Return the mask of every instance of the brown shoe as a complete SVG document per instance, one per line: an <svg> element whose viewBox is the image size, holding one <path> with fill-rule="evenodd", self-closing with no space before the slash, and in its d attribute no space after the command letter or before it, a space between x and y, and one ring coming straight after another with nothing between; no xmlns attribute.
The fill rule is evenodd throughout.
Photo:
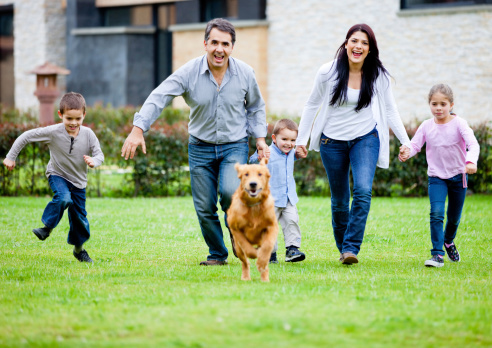
<svg viewBox="0 0 492 348"><path fill-rule="evenodd" d="M342 263L343 264L351 265L352 264L358 263L358 261L357 257L353 253L347 252L345 253L343 253L340 259L340 260Z"/></svg>
<svg viewBox="0 0 492 348"><path fill-rule="evenodd" d="M227 261L211 260L206 260L208 261L204 261L200 262L200 265L207 266L218 266L227 265Z"/></svg>

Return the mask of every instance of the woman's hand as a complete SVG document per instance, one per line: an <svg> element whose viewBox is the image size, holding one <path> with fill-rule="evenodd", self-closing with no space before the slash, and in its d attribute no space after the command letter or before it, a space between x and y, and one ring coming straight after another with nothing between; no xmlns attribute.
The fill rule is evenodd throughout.
<svg viewBox="0 0 492 348"><path fill-rule="evenodd" d="M296 154L297 158L306 158L308 153L308 150L307 150L305 145L297 145L296 148Z"/></svg>

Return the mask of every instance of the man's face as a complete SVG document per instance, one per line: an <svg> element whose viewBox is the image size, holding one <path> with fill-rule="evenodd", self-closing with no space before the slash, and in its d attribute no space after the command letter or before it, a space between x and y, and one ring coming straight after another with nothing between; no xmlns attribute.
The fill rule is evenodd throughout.
<svg viewBox="0 0 492 348"><path fill-rule="evenodd" d="M232 39L231 35L229 33L221 31L216 28L213 28L210 33L208 41L204 41L205 49L207 53L207 59L210 69L221 70L227 68L228 62L229 57L233 50Z"/></svg>

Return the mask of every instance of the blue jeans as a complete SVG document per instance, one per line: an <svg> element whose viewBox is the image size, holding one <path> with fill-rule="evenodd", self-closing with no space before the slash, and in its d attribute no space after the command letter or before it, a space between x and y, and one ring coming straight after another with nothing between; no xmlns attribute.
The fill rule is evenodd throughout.
<svg viewBox="0 0 492 348"><path fill-rule="evenodd" d="M86 195L85 189L80 189L76 187L68 181L59 176L51 175L49 178L49 184L54 194L52 201L48 203L42 216L42 221L46 227L55 228L63 217L64 212L68 207L68 213L70 229L67 240L68 244L79 246L83 245L90 237L89 222L87 218L87 213L85 209Z"/></svg>
<svg viewBox="0 0 492 348"><path fill-rule="evenodd" d="M190 135L189 140L189 163L191 179L191 185L193 200L202 233L209 250L208 260L214 260L225 261L228 256L228 251L224 243L222 230L217 211L218 196L220 196L220 203L222 210L226 213L231 203L232 196L240 182L234 167L235 163L246 164L249 148L247 137L237 142L224 144L212 144L204 142ZM224 218L227 226L227 217L225 213Z"/></svg>
<svg viewBox="0 0 492 348"><path fill-rule="evenodd" d="M443 247L443 243L451 244L455 239L461 216L467 189L463 187L463 174L459 174L449 179L441 179L437 177L428 177L428 192L431 206L430 219L430 225L432 246L431 255L444 255ZM443 224L445 209L446 197L448 197L447 219L445 229L443 229Z"/></svg>
<svg viewBox="0 0 492 348"><path fill-rule="evenodd" d="M365 135L349 141L341 141L331 139L322 134L320 150L321 158L327 174L330 186L331 194L332 224L336 244L340 253L350 252L356 255L359 253L363 239L367 218L370 208L372 193L372 185L379 153L380 143L377 129L373 130ZM353 197L351 209L350 207L350 184L349 176L350 166L352 170L353 184Z"/></svg>

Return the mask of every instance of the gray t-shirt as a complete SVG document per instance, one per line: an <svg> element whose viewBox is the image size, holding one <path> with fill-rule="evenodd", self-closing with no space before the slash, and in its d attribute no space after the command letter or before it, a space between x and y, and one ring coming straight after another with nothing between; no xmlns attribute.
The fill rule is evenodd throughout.
<svg viewBox="0 0 492 348"><path fill-rule="evenodd" d="M77 137L71 137L66 130L63 123L53 125L30 130L25 132L17 138L6 157L10 160L15 161L18 155L25 145L34 142L39 142L48 145L50 152L50 160L47 166L46 172L46 176L54 175L62 177L81 190L87 186L87 175L88 167L84 160L83 156L87 155L92 157L96 168L104 161L104 155L101 150L99 142L94 132L89 127L81 126Z"/></svg>

